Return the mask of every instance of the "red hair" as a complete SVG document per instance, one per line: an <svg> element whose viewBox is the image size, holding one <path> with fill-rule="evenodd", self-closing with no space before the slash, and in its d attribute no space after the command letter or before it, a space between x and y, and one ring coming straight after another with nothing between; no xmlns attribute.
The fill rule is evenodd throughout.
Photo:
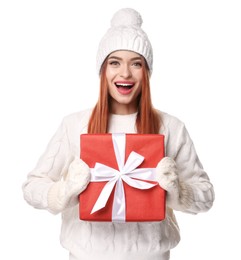
<svg viewBox="0 0 241 260"><path fill-rule="evenodd" d="M143 66L143 70L142 89L140 94L138 97L138 111L137 115L136 124L137 133L144 134L158 134L161 126L161 118L157 110L152 106L150 89L149 70L145 61L145 66ZM89 121L88 128L88 133L108 133L109 104L110 100L108 92L108 88L106 76L107 59L102 66L100 77L100 89L99 98L93 110Z"/></svg>

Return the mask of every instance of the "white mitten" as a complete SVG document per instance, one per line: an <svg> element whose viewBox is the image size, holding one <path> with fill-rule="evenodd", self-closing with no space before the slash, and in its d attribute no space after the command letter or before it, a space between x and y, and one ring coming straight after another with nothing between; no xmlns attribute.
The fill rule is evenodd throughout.
<svg viewBox="0 0 241 260"><path fill-rule="evenodd" d="M51 212L56 214L62 211L66 208L78 204L78 195L85 190L90 180L90 170L87 164L79 158L75 158L69 166L67 176L63 181L59 181L53 184L48 193L48 206Z"/></svg>
<svg viewBox="0 0 241 260"><path fill-rule="evenodd" d="M168 157L164 157L158 164L156 168L156 177L158 182L161 187L167 191L167 194L166 203L168 207L177 210L183 210L188 207L189 207L189 202L190 198L189 197L190 193L188 187L182 183L179 182L179 178L178 176L176 164L174 160L172 158Z"/></svg>

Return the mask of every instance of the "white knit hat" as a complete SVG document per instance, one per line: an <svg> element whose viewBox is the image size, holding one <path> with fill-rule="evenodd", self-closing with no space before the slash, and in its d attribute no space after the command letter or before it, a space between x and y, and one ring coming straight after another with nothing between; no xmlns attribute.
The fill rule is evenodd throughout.
<svg viewBox="0 0 241 260"><path fill-rule="evenodd" d="M152 48L151 44L145 32L141 29L142 22L142 18L140 14L136 10L129 8L121 9L115 13L111 21L111 26L104 36L100 42L97 54L97 72L100 73L101 67L103 63L109 54L115 51L120 50L128 50L136 52L144 57L148 65L150 72L152 72L153 55Z"/></svg>

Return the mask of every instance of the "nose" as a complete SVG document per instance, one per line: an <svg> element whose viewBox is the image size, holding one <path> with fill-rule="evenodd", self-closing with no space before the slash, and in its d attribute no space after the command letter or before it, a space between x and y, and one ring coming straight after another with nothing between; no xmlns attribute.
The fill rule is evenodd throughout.
<svg viewBox="0 0 241 260"><path fill-rule="evenodd" d="M124 78L128 78L131 77L131 70L128 64L123 64L121 67L120 76Z"/></svg>

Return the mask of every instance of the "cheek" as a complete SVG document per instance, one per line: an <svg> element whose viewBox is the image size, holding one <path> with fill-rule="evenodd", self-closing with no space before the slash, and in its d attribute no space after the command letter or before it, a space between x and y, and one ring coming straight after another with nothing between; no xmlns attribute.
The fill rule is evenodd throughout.
<svg viewBox="0 0 241 260"><path fill-rule="evenodd" d="M115 74L111 71L107 71L106 73L106 77L108 88L109 90L115 88L114 82L115 78Z"/></svg>
<svg viewBox="0 0 241 260"><path fill-rule="evenodd" d="M108 92L111 94L115 92L115 90L116 86L112 83L112 81L107 79L107 84Z"/></svg>
<svg viewBox="0 0 241 260"><path fill-rule="evenodd" d="M115 75L114 71L109 68L107 68L106 73L106 77L108 82L112 80L113 79Z"/></svg>
<svg viewBox="0 0 241 260"><path fill-rule="evenodd" d="M142 88L141 84L140 84L136 92L137 96L138 95L141 93L142 89Z"/></svg>

